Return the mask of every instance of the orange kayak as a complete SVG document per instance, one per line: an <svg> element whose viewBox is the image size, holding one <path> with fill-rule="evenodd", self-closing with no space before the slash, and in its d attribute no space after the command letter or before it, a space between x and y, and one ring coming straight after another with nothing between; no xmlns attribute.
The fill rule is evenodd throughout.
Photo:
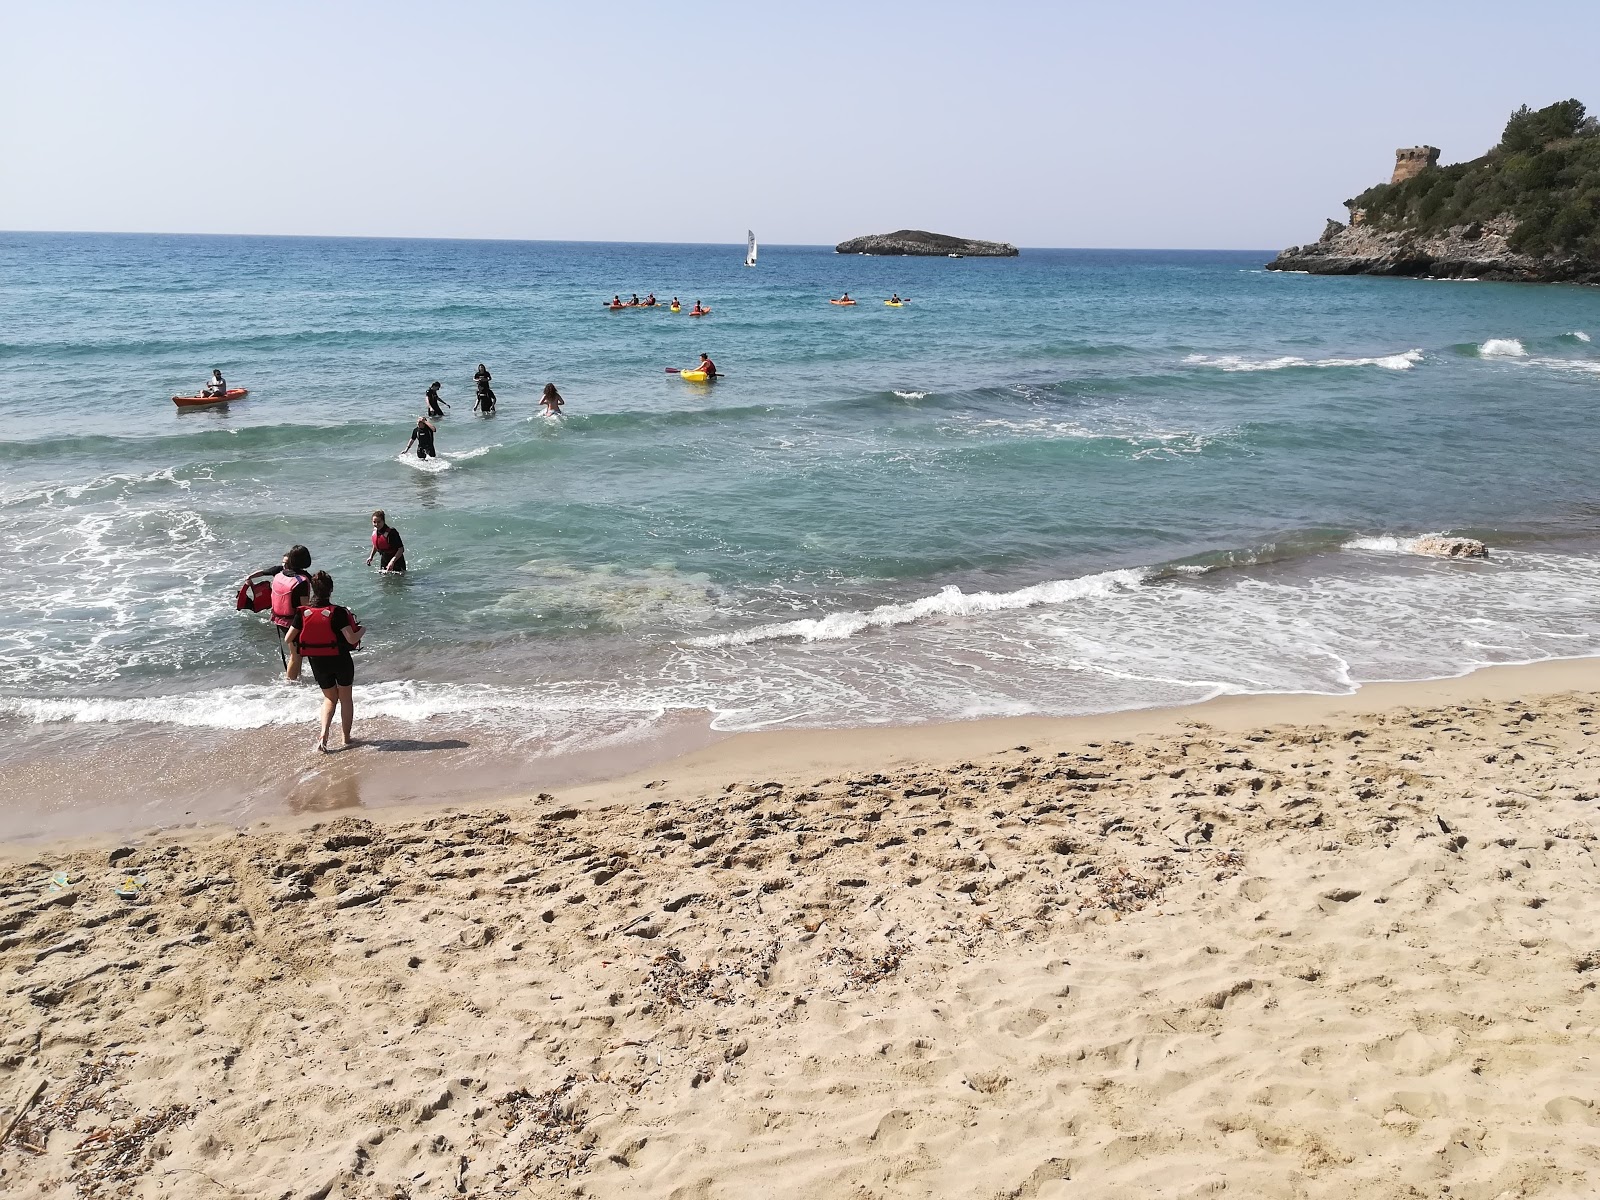
<svg viewBox="0 0 1600 1200"><path fill-rule="evenodd" d="M830 298L829 303L838 306L854 306L857 302L853 300L831 299Z"/></svg>
<svg viewBox="0 0 1600 1200"><path fill-rule="evenodd" d="M200 395L186 396L176 395L172 396L173 403L181 407L195 407L221 404L244 398L248 395L248 389L238 388L230 388L221 396L208 396Z"/></svg>

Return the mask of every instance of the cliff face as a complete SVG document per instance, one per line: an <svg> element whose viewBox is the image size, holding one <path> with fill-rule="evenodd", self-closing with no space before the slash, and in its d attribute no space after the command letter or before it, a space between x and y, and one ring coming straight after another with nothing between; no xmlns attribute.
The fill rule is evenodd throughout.
<svg viewBox="0 0 1600 1200"><path fill-rule="evenodd" d="M1516 227L1515 219L1503 216L1485 222L1462 225L1427 234L1407 230L1382 231L1363 224L1346 225L1329 219L1318 242L1286 249L1267 265L1267 269L1337 275L1363 274L1433 278L1469 278L1500 281L1600 283L1600 264L1574 256L1549 255L1537 256L1514 252L1506 243Z"/></svg>
<svg viewBox="0 0 1600 1200"><path fill-rule="evenodd" d="M954 254L975 257L1015 257L1020 253L1014 245L965 239L918 230L900 230L893 233L861 237L838 243L836 253L853 254L943 256Z"/></svg>

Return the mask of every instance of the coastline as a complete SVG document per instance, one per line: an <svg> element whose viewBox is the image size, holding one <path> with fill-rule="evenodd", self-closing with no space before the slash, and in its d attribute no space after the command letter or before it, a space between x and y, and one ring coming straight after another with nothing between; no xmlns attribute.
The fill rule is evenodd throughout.
<svg viewBox="0 0 1600 1200"><path fill-rule="evenodd" d="M743 734L619 778L546 796L452 810L403 808L8 850L0 858L0 1119L16 1130L0 1149L0 1182L26 1196L89 1179L172 1194L650 1196L919 1196L1243 1193L1370 1200L1406 1193L1477 1197L1586 1195L1600 1176L1600 1100L1592 1070L1597 765L1593 660L1564 660L1415 684L1373 685L1352 696L1233 697L1187 708L1072 719L1022 718L910 729Z"/></svg>
<svg viewBox="0 0 1600 1200"><path fill-rule="evenodd" d="M350 812L378 820L416 820L435 812L523 805L541 793L555 793L563 803L594 807L632 796L649 784L663 797L759 777L794 783L807 775L902 769L997 753L1026 742L1065 751L1099 740L1167 735L1199 723L1230 733L1287 723L1318 724L1397 708L1540 697L1585 690L1600 680L1600 658L1580 657L1484 667L1451 678L1370 683L1347 695L1295 693L1220 696L1191 704L1074 716L1015 716L903 725L791 729L729 733L714 731L704 713L680 714L647 737L572 754L530 758L513 746L496 746L486 755L451 729L391 722L366 731L362 751L301 758L308 734L298 727L253 731L246 738L184 731L168 738L165 751L143 760L118 757L116 775L178 787L188 810L156 821L133 803L106 804L105 764L91 748L76 761L57 754L18 766L0 780L0 812L40 794L96 795L94 810L59 809L49 832L18 837L0 824L0 859L57 845L92 844L133 834L206 836L220 829L281 829ZM205 807L202 792L218 803Z"/></svg>

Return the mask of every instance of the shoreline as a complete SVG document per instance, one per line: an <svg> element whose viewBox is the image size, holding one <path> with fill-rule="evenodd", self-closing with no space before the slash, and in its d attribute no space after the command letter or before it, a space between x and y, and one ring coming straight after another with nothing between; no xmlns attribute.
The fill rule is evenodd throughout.
<svg viewBox="0 0 1600 1200"><path fill-rule="evenodd" d="M904 730L786 731L736 737L604 784L468 808L391 808L0 853L1 1182L23 1195L102 1185L207 1200L222 1181L237 1195L404 1195L905 1197L1241 1194L1317 1200L1590 1195L1600 1181L1600 1092L1593 1073L1600 733L1590 660L1564 660L1417 684L1374 685L1352 696L1237 697L1182 709L1077 719L1020 718Z"/></svg>
<svg viewBox="0 0 1600 1200"><path fill-rule="evenodd" d="M793 783L809 773L836 774L943 764L1037 742L1059 752L1091 742L1166 735L1197 724L1233 733L1285 724L1316 724L1400 707L1544 697L1600 686L1600 656L1485 666L1452 678L1367 683L1351 694L1290 693L1220 696L1191 704L1072 716L1010 716L921 724L719 732L702 713L670 714L651 735L576 753L529 758L512 746L481 751L446 728L390 722L365 738L364 753L297 760L308 733L296 726L248 732L259 737L189 733L171 738L164 753L144 762L119 758L119 771L205 789L225 801L208 809L190 797L192 809L165 821L150 821L132 804L111 804L86 813L69 805L56 811L54 828L18 836L0 822L0 856L132 836L208 835L224 830L288 828L347 812L385 821L419 819L432 813L526 805L536 794L555 792L562 803L592 807L631 797L648 784L661 797L758 776ZM53 786L99 787L98 765L57 755L18 765L0 783L0 813ZM70 833L59 827L88 815L89 828ZM217 784L219 762L234 772L229 784ZM276 803L247 790L276 787Z"/></svg>

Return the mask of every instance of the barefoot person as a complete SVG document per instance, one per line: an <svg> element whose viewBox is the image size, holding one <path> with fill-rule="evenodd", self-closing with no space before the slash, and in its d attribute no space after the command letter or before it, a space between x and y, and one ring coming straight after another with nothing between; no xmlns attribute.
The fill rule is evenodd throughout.
<svg viewBox="0 0 1600 1200"><path fill-rule="evenodd" d="M366 561L367 565L371 564L374 556L380 556L380 570L385 573L403 573L407 570L403 542L398 531L387 524L384 510L373 510L372 517L373 532L371 536L372 549Z"/></svg>
<svg viewBox="0 0 1600 1200"><path fill-rule="evenodd" d="M287 630L295 610L309 599L309 570L312 560L309 550L302 545L294 545L284 554L280 566L252 573L241 587L236 605L240 609L248 608L252 611L270 611L272 623L281 632Z"/></svg>
<svg viewBox="0 0 1600 1200"><path fill-rule="evenodd" d="M553 383L547 383L544 387L540 402L540 406L545 409L546 413L551 416L560 416L565 402Z"/></svg>
<svg viewBox="0 0 1600 1200"><path fill-rule="evenodd" d="M416 425L412 431L411 436L402 452L402 457L409 452L414 443L417 447L417 457L422 460L432 457L437 457L434 441L436 429L426 417L419 417Z"/></svg>
<svg viewBox="0 0 1600 1200"><path fill-rule="evenodd" d="M362 631L353 614L341 606L332 604L333 580L326 572L320 571L311 577L311 603L298 609L285 639L292 658L309 660L314 678L324 697L320 717L320 734L314 748L325 753L335 708L340 710L343 745L352 745L354 663L351 650L359 645Z"/></svg>

